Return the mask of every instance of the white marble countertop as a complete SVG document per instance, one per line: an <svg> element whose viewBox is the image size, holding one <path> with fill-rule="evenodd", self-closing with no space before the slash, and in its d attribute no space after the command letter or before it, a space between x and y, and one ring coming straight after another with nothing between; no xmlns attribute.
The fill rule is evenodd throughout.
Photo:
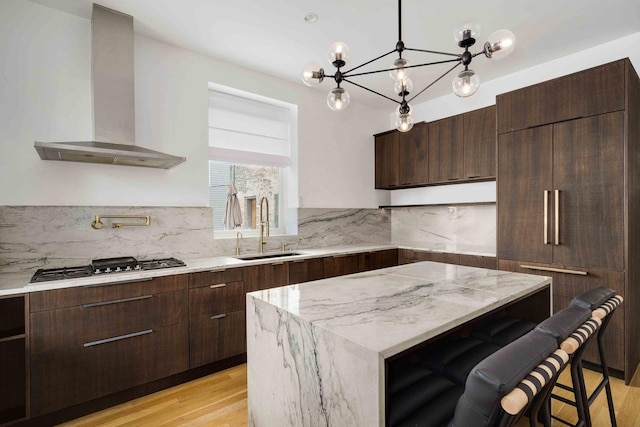
<svg viewBox="0 0 640 427"><path fill-rule="evenodd" d="M292 251L299 255L253 260L241 260L231 256L223 256L192 259L184 259L186 267L181 267L144 271L136 271L105 275L93 276L82 278L35 283L28 283L36 270L23 273L10 273L0 274L0 296L7 295L12 295L38 291L126 281L152 277L182 274L228 268L241 267L293 260L297 260L342 254L356 253L397 248L399 246L382 243L380 244L370 244L298 250ZM257 254L243 254L244 256L259 255ZM274 252L270 254L277 254L281 252Z"/></svg>
<svg viewBox="0 0 640 427"><path fill-rule="evenodd" d="M486 313L545 287L551 284L551 279L547 277L429 262L422 262L406 265L249 293L247 297L263 301L299 319L350 341L385 358L389 357Z"/></svg>
<svg viewBox="0 0 640 427"><path fill-rule="evenodd" d="M191 259L185 259L186 267L181 267L140 272L139 271L74 279L35 283L31 284L29 282L35 270L22 273L6 273L0 274L0 296L12 295L38 291L96 284L118 282L146 278L213 270L218 269L249 266L289 260L296 260L350 253L355 253L398 248L442 252L448 252L486 256L496 256L483 248L473 247L461 247L460 245L444 244L425 245L428 247L411 247L385 243L327 247L323 248L294 250L297 255L276 258L252 260L240 260L232 256L222 256ZM242 255L249 256L258 254L247 253Z"/></svg>

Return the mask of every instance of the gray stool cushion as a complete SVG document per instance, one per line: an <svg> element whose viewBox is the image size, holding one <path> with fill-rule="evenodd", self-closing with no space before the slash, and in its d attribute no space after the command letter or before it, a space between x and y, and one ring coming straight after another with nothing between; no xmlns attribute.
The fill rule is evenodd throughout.
<svg viewBox="0 0 640 427"><path fill-rule="evenodd" d="M577 296L571 300L570 305L576 305L594 310L597 308L609 299L615 296L616 292L611 289L603 287L598 287L582 293Z"/></svg>
<svg viewBox="0 0 640 427"><path fill-rule="evenodd" d="M557 342L553 337L540 333L534 330L492 354L483 360L472 370L467 379L464 393L456 406L454 418L451 425L457 427L495 426L502 412L500 401L502 397L510 391L538 365L557 348Z"/></svg>
<svg viewBox="0 0 640 427"><path fill-rule="evenodd" d="M435 345L427 355L424 361L425 366L432 370L445 376L460 385L464 385L467 375L476 364L486 357L499 349L499 346L482 341L476 338L466 337L452 339L440 344Z"/></svg>
<svg viewBox="0 0 640 427"><path fill-rule="evenodd" d="M389 369L389 380L388 385L389 393L393 394L431 375L433 372L421 363L414 363L402 360L397 361L392 363Z"/></svg>
<svg viewBox="0 0 640 427"><path fill-rule="evenodd" d="M473 332L472 336L501 347L514 341L532 330L536 327L536 323L511 317L499 317L489 320Z"/></svg>
<svg viewBox="0 0 640 427"><path fill-rule="evenodd" d="M565 340L569 336L586 321L590 318L592 313L591 309L577 305L573 305L559 311L549 318L539 324L535 329L537 331L550 336L557 340L558 344Z"/></svg>
<svg viewBox="0 0 640 427"><path fill-rule="evenodd" d="M452 419L454 410L458 400L464 391L462 386L458 385L438 374L433 374L390 396L389 401L389 418L388 423L390 427L421 426L437 426L447 423Z"/></svg>

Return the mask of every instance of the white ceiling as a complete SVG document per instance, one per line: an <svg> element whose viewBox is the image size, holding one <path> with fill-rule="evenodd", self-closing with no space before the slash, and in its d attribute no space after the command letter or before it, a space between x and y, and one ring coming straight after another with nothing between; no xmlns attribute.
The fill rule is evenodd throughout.
<svg viewBox="0 0 640 427"><path fill-rule="evenodd" d="M342 41L350 45L353 67L394 49L398 36L397 2L392 0L98 0L99 4L133 16L136 33L300 83L300 72L305 63L312 60L319 61L330 75L334 70L327 58L328 47L335 41ZM516 51L503 61L489 61L482 55L474 59L470 67L480 75L481 81L486 81L640 31L640 0L484 0L404 0L403 5L403 39L407 47L456 53L461 52L453 38L453 29L469 19L481 24L482 32L471 52L481 51L485 38L495 30L506 28L514 32L517 39ZM37 3L90 19L93 0L31 0ZM451 66L447 64L413 70L414 93L421 89ZM385 75L359 77L356 81L393 97L392 80ZM422 102L451 92L451 74L421 95L415 102ZM388 107L389 101L345 84L352 97L372 105ZM436 61L442 57L404 55L414 63ZM320 18L311 25L303 19L308 12L315 12ZM395 57L391 56L379 62L378 68L388 68ZM321 88L327 92L336 84L326 79Z"/></svg>

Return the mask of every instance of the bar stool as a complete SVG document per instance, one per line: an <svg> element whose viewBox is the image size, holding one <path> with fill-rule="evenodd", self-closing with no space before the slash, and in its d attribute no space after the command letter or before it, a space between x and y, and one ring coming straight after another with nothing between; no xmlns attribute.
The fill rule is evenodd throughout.
<svg viewBox="0 0 640 427"><path fill-rule="evenodd" d="M591 427L590 407L603 389L605 389L611 423L613 427L617 426L603 341L603 336L615 310L624 299L611 289L600 287L581 294L574 298L570 303L570 307L579 307L593 310L593 316L587 323L577 330L565 341L563 349L572 356L571 365L571 375L572 387L558 382L556 386L574 394L574 401L550 392L550 397L575 407L578 414L578 423L574 426L582 426ZM593 392L588 396L584 379L582 359L587 344L594 336L596 337L600 362L598 365L602 372L602 379ZM573 425L563 419L552 415L551 417L568 425Z"/></svg>

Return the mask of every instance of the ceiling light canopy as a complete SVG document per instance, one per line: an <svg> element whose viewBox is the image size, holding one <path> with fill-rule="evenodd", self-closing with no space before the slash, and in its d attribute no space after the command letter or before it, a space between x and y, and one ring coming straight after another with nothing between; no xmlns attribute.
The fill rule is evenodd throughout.
<svg viewBox="0 0 640 427"><path fill-rule="evenodd" d="M467 22L454 30L454 37L459 47L465 50L461 53L451 53L405 47L402 36L401 1L398 0L398 41L394 49L355 67L343 71L349 62L350 56L349 48L345 43L337 42L329 47L329 60L336 69L333 75L326 74L324 69L317 62L309 62L303 67L302 80L307 86L319 85L326 78L332 78L337 85L327 96L327 105L334 111L342 111L349 105L350 95L341 85L346 82L383 97L398 104L396 112L396 128L402 132L408 132L413 126L410 102L459 66L465 67L452 81L453 92L460 97L472 96L479 88L480 82L477 72L468 68L474 57L484 54L487 58L499 60L509 55L515 49L515 36L508 30L498 30L489 36L481 51L472 54L469 50L475 43L481 28L475 23ZM409 99L408 95L413 91L413 83L409 77L412 70L416 68L446 63L454 65ZM393 86L394 92L401 100L392 98L353 81L353 78L387 71L394 82ZM421 63L413 65L402 54L406 51L410 51L438 55L445 58L437 61ZM391 67L365 72L355 72L363 67L393 54L397 54L397 58L393 62Z"/></svg>

